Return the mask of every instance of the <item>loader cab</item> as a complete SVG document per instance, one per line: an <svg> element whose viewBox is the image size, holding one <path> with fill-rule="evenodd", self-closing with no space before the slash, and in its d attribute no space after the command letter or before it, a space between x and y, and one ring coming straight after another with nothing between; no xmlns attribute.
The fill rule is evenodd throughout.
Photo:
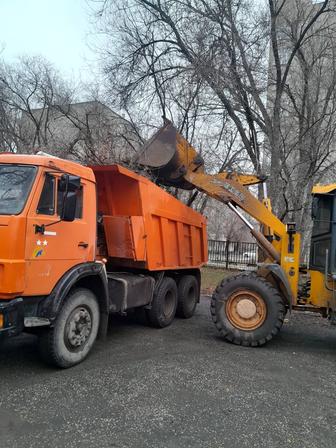
<svg viewBox="0 0 336 448"><path fill-rule="evenodd" d="M314 187L313 192L312 214L313 224L310 253L310 268L324 273L327 265L328 271L331 274L336 274L336 184L324 186L318 185ZM328 250L328 260L326 256Z"/></svg>

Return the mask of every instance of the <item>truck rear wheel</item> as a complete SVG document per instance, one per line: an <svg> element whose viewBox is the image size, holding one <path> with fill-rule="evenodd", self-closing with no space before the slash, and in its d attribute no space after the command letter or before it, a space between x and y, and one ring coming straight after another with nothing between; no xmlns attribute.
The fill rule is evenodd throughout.
<svg viewBox="0 0 336 448"><path fill-rule="evenodd" d="M189 318L193 316L199 299L199 283L196 277L192 275L184 275L180 280L178 286L178 302L176 314L180 317L185 318Z"/></svg>
<svg viewBox="0 0 336 448"><path fill-rule="evenodd" d="M72 367L85 359L90 351L96 339L98 331L100 319L99 307L96 297L89 289L79 288L74 290L70 294L64 303L54 323L53 327L41 335L39 341L41 355L47 363L63 368Z"/></svg>
<svg viewBox="0 0 336 448"><path fill-rule="evenodd" d="M214 292L211 303L211 314L214 322L222 337L226 340L238 345L249 346L261 346L272 339L279 331L282 326L286 312L286 308L279 291L263 278L253 274L241 274L234 277L224 279Z"/></svg>
<svg viewBox="0 0 336 448"><path fill-rule="evenodd" d="M164 277L154 296L150 309L146 311L147 318L151 326L159 328L163 328L171 324L175 316L177 305L177 287L176 283L173 278L168 277Z"/></svg>

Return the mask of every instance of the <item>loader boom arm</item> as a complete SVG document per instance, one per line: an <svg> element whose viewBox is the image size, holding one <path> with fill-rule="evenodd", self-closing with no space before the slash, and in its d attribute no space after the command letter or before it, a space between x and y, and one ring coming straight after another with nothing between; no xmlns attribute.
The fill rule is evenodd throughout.
<svg viewBox="0 0 336 448"><path fill-rule="evenodd" d="M225 178L219 175L210 175L203 173L191 172L187 172L185 179L193 185L200 191L215 199L228 205L230 209L240 217L248 227L260 246L270 258L279 263L280 261L280 254L275 248L260 231L256 229L237 211L237 207L241 209L265 226L270 228L280 239L286 232L286 226L262 203L243 185L239 181L232 178Z"/></svg>
<svg viewBox="0 0 336 448"><path fill-rule="evenodd" d="M274 247L260 231L255 229L238 210L238 207L255 219L264 226L269 228L279 241L287 232L286 226L278 219L264 203L260 201L245 187L263 182L265 179L252 175L247 174L223 172L218 174L205 174L203 160L197 152L183 137L170 122L166 122L164 126L148 141L138 159L139 163L150 167L156 174L160 183L186 189L196 189L217 200L228 205L247 225L260 246L270 258L279 263L280 259L280 254L278 249Z"/></svg>

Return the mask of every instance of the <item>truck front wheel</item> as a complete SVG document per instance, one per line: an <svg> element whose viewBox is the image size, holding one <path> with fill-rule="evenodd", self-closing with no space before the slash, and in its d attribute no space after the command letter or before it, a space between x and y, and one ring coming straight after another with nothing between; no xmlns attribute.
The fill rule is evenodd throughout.
<svg viewBox="0 0 336 448"><path fill-rule="evenodd" d="M211 314L214 322L222 337L226 340L238 345L249 346L260 346L271 340L279 331L282 326L286 312L286 308L282 298L278 290L263 278L254 274L244 274L233 277L224 279L214 292L211 303Z"/></svg>
<svg viewBox="0 0 336 448"><path fill-rule="evenodd" d="M43 358L50 364L63 368L71 367L79 363L85 359L90 351L96 339L98 331L100 318L99 307L96 297L89 289L79 288L72 291L65 301L52 327L41 335L39 341L40 351Z"/></svg>
<svg viewBox="0 0 336 448"><path fill-rule="evenodd" d="M177 287L176 283L173 278L168 277L164 277L155 294L150 309L146 311L147 318L151 326L159 328L163 328L171 324L175 316L177 305Z"/></svg>

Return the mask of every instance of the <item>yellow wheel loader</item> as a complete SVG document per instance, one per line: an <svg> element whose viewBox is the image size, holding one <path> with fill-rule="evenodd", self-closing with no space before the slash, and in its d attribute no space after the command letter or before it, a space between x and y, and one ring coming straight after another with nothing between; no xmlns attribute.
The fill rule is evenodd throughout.
<svg viewBox="0 0 336 448"><path fill-rule="evenodd" d="M296 230L295 222L284 224L272 212L264 178L235 172L225 172L218 174L209 174L205 172L203 159L170 122L166 121L165 125L145 144L138 157L138 163L149 168L156 176L160 184L187 189L196 189L225 204L242 220L255 238L265 257L264 262L259 263L256 272L246 272L224 279L217 287L211 300L211 314L214 322L223 338L238 345L251 346L260 346L271 340L281 329L287 311L296 310L317 312L333 320L336 308L335 286L336 274L336 184L325 186L316 185L313 190L313 205L312 209L313 225L309 268L300 266L300 235ZM249 191L248 186L264 183L264 198L261 202ZM246 216L251 216L261 224L261 230L255 229Z"/></svg>

